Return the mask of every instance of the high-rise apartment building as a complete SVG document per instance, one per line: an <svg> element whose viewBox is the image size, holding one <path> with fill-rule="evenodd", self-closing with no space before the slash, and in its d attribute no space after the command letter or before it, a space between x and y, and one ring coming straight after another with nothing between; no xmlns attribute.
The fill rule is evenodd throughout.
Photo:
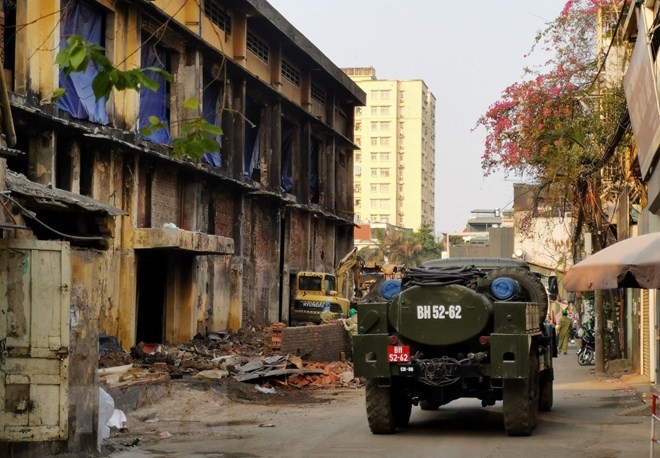
<svg viewBox="0 0 660 458"><path fill-rule="evenodd" d="M435 211L435 97L422 80L378 80L373 67L343 68L343 70L367 94L367 104L363 107L356 107L354 140L361 150L355 152L354 171L354 210L357 222L387 223L416 230L425 224L433 228Z"/></svg>

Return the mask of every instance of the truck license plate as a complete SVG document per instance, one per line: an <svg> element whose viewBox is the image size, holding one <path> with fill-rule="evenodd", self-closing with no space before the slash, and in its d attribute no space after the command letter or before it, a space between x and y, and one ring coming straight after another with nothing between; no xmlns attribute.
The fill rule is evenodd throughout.
<svg viewBox="0 0 660 458"><path fill-rule="evenodd" d="M403 363L410 362L410 347L407 345L397 346L393 346L391 345L387 347L388 357L388 362L393 363Z"/></svg>

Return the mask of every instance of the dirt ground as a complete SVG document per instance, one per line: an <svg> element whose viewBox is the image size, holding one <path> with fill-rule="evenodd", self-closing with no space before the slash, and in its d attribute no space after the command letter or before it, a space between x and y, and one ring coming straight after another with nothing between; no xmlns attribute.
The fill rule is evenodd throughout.
<svg viewBox="0 0 660 458"><path fill-rule="evenodd" d="M274 427L273 415L287 408L299 408L304 410L306 406L317 406L330 403L345 395L362 395L362 391L355 388L321 388L317 389L301 388L281 382L260 384L256 383L239 382L230 377L219 380L204 381L190 380L169 382L166 387L166 394L154 403L126 413L126 428L122 430L112 429L110 438L104 440L102 450L104 456L134 448L147 449L152 445L172 437L205 440L215 435L218 427L249 425L265 428Z"/></svg>

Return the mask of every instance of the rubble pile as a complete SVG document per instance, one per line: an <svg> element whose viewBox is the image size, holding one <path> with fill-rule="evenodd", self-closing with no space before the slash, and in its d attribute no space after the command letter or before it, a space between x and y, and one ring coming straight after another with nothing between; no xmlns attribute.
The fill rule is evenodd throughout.
<svg viewBox="0 0 660 458"><path fill-rule="evenodd" d="M315 373L301 373L295 374L288 378L287 383L290 385L301 388L313 388L344 387L356 388L361 387L364 383L361 379L355 378L353 374L353 365L345 361L339 361L328 363L310 363L305 366L307 370L317 369L323 372L319 374Z"/></svg>
<svg viewBox="0 0 660 458"><path fill-rule="evenodd" d="M352 364L346 361L327 363L306 363L299 356L273 354L271 345L265 345L264 334L272 341L272 328L264 329L250 323L237 332L216 332L196 335L191 341L178 345L139 342L129 353L122 350L113 338L106 338L102 344L99 362L99 372L101 384L117 386L160 382L187 377L198 379L219 380L230 376L240 382L263 383L282 387L301 388L358 387L361 382L353 377Z"/></svg>

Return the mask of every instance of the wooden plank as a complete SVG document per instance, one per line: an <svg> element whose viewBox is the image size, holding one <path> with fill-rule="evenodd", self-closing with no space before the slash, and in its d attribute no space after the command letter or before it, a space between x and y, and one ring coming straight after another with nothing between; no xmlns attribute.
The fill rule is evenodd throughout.
<svg viewBox="0 0 660 458"><path fill-rule="evenodd" d="M7 274L6 278L7 304L7 347L15 348L29 349L30 343L31 328L30 323L31 318L29 282L25 282L25 276L29 272L31 260L29 251L17 249L12 249L0 250L6 254L6 260ZM8 331L12 329L11 333Z"/></svg>
<svg viewBox="0 0 660 458"><path fill-rule="evenodd" d="M8 249L27 250L52 251L61 252L64 246L68 246L68 242L54 241L46 241L23 239L0 239L0 250Z"/></svg>
<svg viewBox="0 0 660 458"><path fill-rule="evenodd" d="M52 425L57 426L59 432L60 414L60 406L61 402L59 386L55 385L38 385L34 383L30 385L30 399L33 403L33 409L29 414L29 426L35 426ZM57 399L60 402L52 402Z"/></svg>
<svg viewBox="0 0 660 458"><path fill-rule="evenodd" d="M31 343L31 348L51 348L51 338L60 337L61 303L60 291L61 287L61 252L55 252L32 250L32 259L30 285L33 314L40 318L32 320L31 327L32 332Z"/></svg>
<svg viewBox="0 0 660 458"><path fill-rule="evenodd" d="M13 441L36 441L58 439L67 439L61 436L58 426L46 425L34 426L27 428L24 426L5 426L5 437L11 437Z"/></svg>
<svg viewBox="0 0 660 458"><path fill-rule="evenodd" d="M0 369L0 424L0 440L11 441L37 441L67 439L68 429L68 356L61 361L56 351L69 348L69 313L71 277L69 244L65 242L52 242L8 239L0 241L0 287L13 292L0 299L0 309L5 311L0 320L0 328L5 336L9 328L5 316L12 312L14 330L20 323L25 323L24 329L7 341L17 349L25 349L24 354L30 356L5 358ZM13 386L12 390L28 385L30 408L24 413L5 412L7 391L6 385Z"/></svg>
<svg viewBox="0 0 660 458"><path fill-rule="evenodd" d="M4 369L5 373L14 375L21 374L32 375L30 374L51 375L58 375L61 371L61 363L59 359L33 358L8 358L5 360Z"/></svg>

